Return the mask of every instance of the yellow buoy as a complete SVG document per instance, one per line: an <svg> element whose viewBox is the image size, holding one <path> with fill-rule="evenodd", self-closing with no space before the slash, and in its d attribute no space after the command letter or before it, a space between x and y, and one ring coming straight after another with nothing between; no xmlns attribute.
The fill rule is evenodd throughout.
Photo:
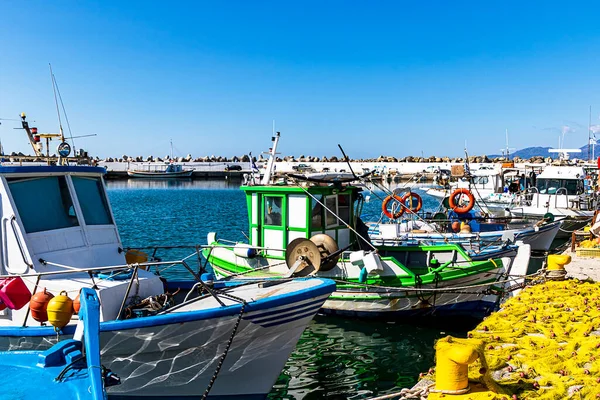
<svg viewBox="0 0 600 400"><path fill-rule="evenodd" d="M73 300L69 298L66 291L61 291L60 295L54 297L49 301L46 309L49 323L56 328L62 328L68 324L73 314Z"/></svg>
<svg viewBox="0 0 600 400"><path fill-rule="evenodd" d="M482 341L476 340L467 341L450 337L438 340L436 344L436 380L435 391L450 394L456 394L465 393L469 390L468 379L468 365L474 362L479 356L480 347L484 346Z"/></svg>
<svg viewBox="0 0 600 400"><path fill-rule="evenodd" d="M142 251L135 249L129 249L125 254L126 264L144 263L148 261L148 254ZM148 267L144 266L140 266L140 269L144 269L144 270Z"/></svg>

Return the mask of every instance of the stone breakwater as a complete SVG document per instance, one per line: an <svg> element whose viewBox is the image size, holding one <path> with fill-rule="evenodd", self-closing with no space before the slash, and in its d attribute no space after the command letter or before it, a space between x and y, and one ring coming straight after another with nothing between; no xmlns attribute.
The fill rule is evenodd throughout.
<svg viewBox="0 0 600 400"><path fill-rule="evenodd" d="M173 157L173 159L168 155L164 157L146 156L133 156L123 155L120 157L107 157L105 158L93 157L90 159L96 163L131 163L154 162L160 163L172 161L190 163L249 163L251 158L247 155L228 157L211 155L213 156L194 157L190 154L184 157ZM425 157L417 157L409 156L400 158L392 156L380 156L376 158L368 158L350 159L351 162L360 163L442 163L449 164L464 163L467 159L463 157L439 157L435 156ZM305 163L331 163L344 162L343 158L338 156L325 157L309 156L301 155L297 157L292 155L276 158L276 162ZM28 155L13 152L9 155L3 156L13 162L17 162L21 161L44 162L45 158ZM499 163L509 161L504 157L498 157L490 158L486 155L480 156L468 156L468 162L473 163ZM554 160L549 157L536 156L528 159L524 159L516 157L510 159L516 163L534 163L539 164L550 163ZM258 157L253 157L254 162L261 162L266 161L262 154ZM56 158L56 155L52 155L51 158Z"/></svg>

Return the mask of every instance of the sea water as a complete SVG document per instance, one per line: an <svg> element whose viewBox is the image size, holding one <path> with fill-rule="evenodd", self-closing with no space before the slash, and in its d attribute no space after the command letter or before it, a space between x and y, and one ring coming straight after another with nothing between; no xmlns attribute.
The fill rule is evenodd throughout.
<svg viewBox="0 0 600 400"><path fill-rule="evenodd" d="M451 320L421 320L371 321L318 315L308 326L269 395L270 399L362 399L395 392L404 387L410 387L416 383L420 372L427 371L434 363L434 340L447 335L462 336L475 325L477 321ZM196 269L199 263L193 246L207 243L207 234L214 230L221 238L245 242L248 228L248 218L244 193L239 188L239 182L175 180L155 181L145 180L107 181L108 193L123 245L128 247L163 246L181 246L156 254L166 260L186 258ZM382 193L365 191L365 195L371 197L362 210L366 220L378 220L380 212ZM183 268L177 267L164 272L168 277L191 278ZM423 194L425 209L434 210L440 202Z"/></svg>

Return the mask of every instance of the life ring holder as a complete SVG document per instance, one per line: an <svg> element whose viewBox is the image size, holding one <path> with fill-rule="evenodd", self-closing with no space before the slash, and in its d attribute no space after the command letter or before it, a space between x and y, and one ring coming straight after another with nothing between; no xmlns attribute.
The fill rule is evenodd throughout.
<svg viewBox="0 0 600 400"><path fill-rule="evenodd" d="M382 211L385 216L391 219L397 219L401 217L399 216L402 216L404 212L404 207L402 206L401 205L400 210L393 214L389 211L387 207L390 202L390 201L395 200L400 203L402 204L403 199L404 198L394 194L390 195L385 198L382 204Z"/></svg>
<svg viewBox="0 0 600 400"><path fill-rule="evenodd" d="M475 204L475 200L473 195L469 189L463 188L458 188L450 195L449 200L449 205L452 210L457 213L466 213L472 210ZM468 199L468 203L463 206L459 206L456 200L458 196L463 196L461 195L466 195Z"/></svg>

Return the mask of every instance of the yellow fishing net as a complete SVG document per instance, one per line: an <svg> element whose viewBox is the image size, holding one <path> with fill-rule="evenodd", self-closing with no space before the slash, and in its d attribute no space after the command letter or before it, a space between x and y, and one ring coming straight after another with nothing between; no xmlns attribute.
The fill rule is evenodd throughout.
<svg viewBox="0 0 600 400"><path fill-rule="evenodd" d="M600 399L600 284L571 280L557 282L548 282L525 289L517 296L507 301L500 310L487 318L468 334L470 339L444 338L437 342L445 345L450 340L472 345L479 356L478 360L469 365L468 374L471 390L468 394L452 395L440 393L431 393L428 399L495 399Z"/></svg>

